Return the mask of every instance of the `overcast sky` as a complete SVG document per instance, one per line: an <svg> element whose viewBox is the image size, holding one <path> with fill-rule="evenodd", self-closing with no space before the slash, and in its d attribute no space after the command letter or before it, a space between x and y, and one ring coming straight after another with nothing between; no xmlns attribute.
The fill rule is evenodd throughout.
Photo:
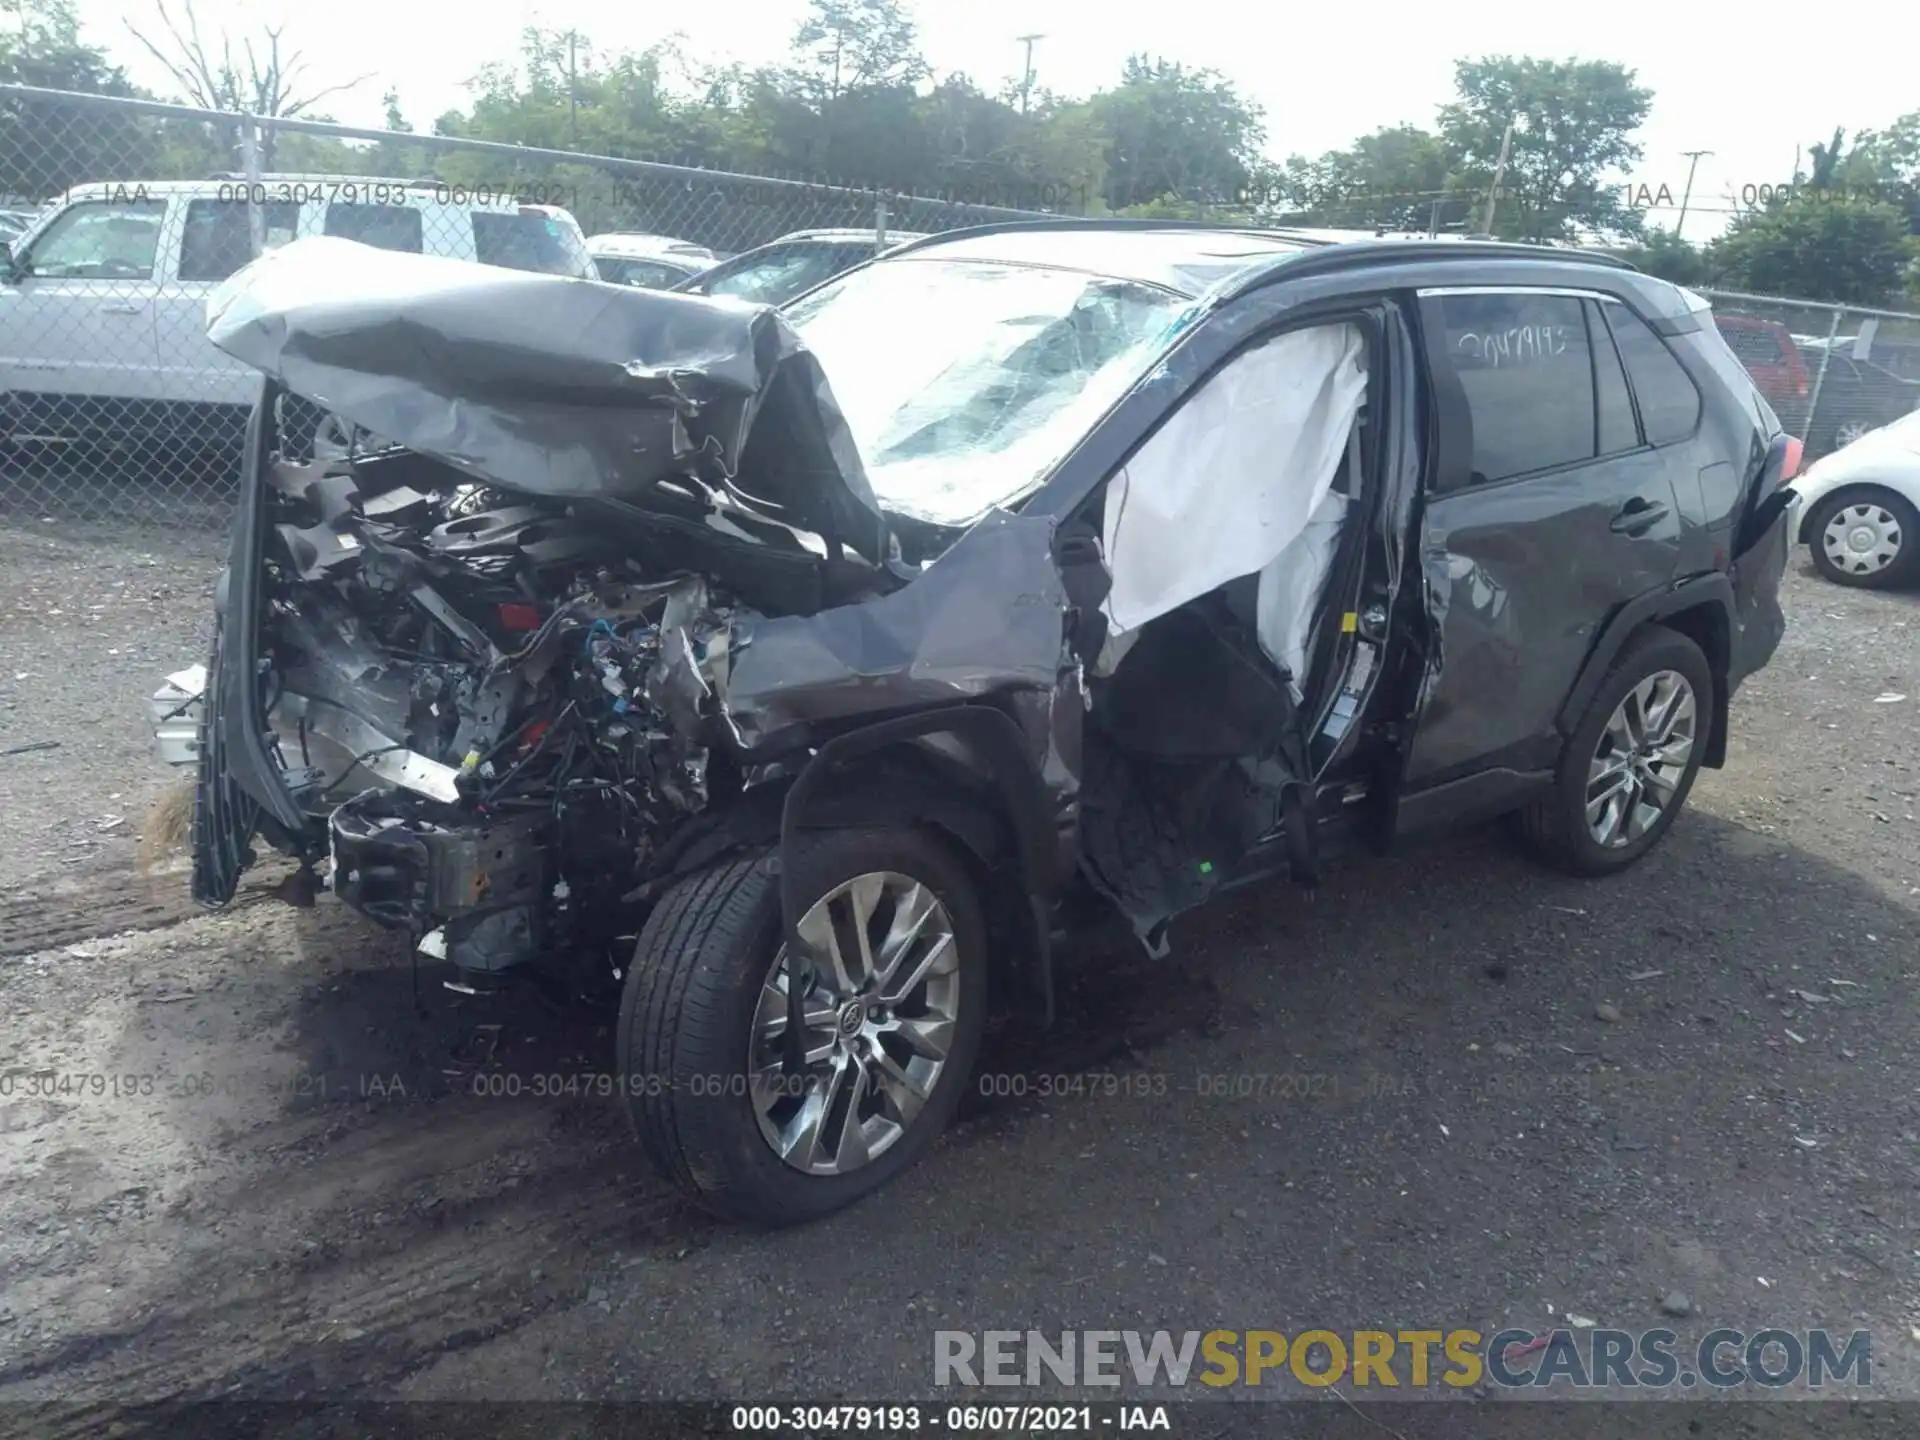
<svg viewBox="0 0 1920 1440"><path fill-rule="evenodd" d="M1084 94L1116 79L1127 54L1139 50L1222 72L1265 109L1271 154L1318 153L1382 125L1432 123L1437 106L1451 98L1451 62L1488 53L1614 60L1634 69L1656 96L1633 185L1682 193L1691 148L1717 152L1699 162L1685 234L1698 242L1719 231L1745 187L1789 179L1797 146L1826 137L1834 125L1881 127L1915 104L1911 47L1893 42L1852 47L1813 85L1794 60L1793 21L1755 22L1663 0L1617 0L1605 6L1484 1L1477 6L1332 4L1289 6L1286 18L1238 0L923 0L910 6L935 73L965 71L989 92L1020 72L1020 34L1042 33L1034 53L1038 83L1068 94ZM639 49L679 31L689 52L704 60L758 63L783 59L804 0L702 0L692 5L611 5L571 0L198 0L203 35L227 27L236 38L276 23L304 54L314 84L338 83L368 72L373 77L325 106L345 123L379 125L384 90L397 87L405 114L419 128L467 98L463 83L488 61L513 58L523 26L575 27L604 52ZM154 0L78 0L88 37L111 51L139 83L165 92L168 78L127 33L121 15L158 34ZM1671 226L1674 208L1653 215Z"/></svg>

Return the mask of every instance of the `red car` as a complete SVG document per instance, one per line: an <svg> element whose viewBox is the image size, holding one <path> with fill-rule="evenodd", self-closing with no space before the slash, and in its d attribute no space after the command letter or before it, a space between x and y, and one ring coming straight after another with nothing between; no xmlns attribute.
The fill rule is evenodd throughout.
<svg viewBox="0 0 1920 1440"><path fill-rule="evenodd" d="M1739 359L1788 431L1804 436L1811 386L1811 375L1787 327L1779 322L1745 315L1718 313L1713 317L1729 347Z"/></svg>

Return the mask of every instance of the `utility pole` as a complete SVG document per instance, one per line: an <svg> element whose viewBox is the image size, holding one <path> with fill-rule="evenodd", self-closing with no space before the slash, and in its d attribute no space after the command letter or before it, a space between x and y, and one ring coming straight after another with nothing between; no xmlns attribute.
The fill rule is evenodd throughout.
<svg viewBox="0 0 1920 1440"><path fill-rule="evenodd" d="M1510 118L1504 133L1489 193L1482 230L1488 236L1492 236L1496 203L1510 152L1511 142L1518 116Z"/></svg>
<svg viewBox="0 0 1920 1440"><path fill-rule="evenodd" d="M1682 153L1690 159L1690 164L1675 232L1676 239L1683 239L1684 226L1687 215L1691 192L1698 160L1704 156L1710 156L1716 153L1709 150L1696 150Z"/></svg>
<svg viewBox="0 0 1920 1440"><path fill-rule="evenodd" d="M1046 38L1043 34L1030 34L1015 38L1025 46L1025 58L1021 88L1021 112L1023 117L1028 114L1031 88L1034 77L1033 56L1033 48L1036 41Z"/></svg>
<svg viewBox="0 0 1920 1440"><path fill-rule="evenodd" d="M568 33L568 86L570 143L574 149L578 149L577 108L576 84L577 78L576 50L577 46L577 31L571 29Z"/></svg>

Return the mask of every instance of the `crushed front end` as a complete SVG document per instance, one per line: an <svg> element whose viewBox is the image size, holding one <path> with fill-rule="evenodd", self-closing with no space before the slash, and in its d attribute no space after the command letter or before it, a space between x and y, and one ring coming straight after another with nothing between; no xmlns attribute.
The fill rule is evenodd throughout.
<svg viewBox="0 0 1920 1440"><path fill-rule="evenodd" d="M721 673L734 612L744 602L760 617L804 614L897 589L884 525L815 363L775 313L315 240L289 246L249 264L208 302L208 338L265 376L250 427L216 643L199 706L198 765L193 888L202 905L225 905L260 840L298 859L309 894L321 880L352 906L471 971L497 971L544 953L629 933L633 894L673 834L742 782L736 766L710 755L718 711L708 675ZM312 447L295 418L318 406L346 444ZM177 725L192 702L186 672L169 682L185 699L157 696Z"/></svg>
<svg viewBox="0 0 1920 1440"><path fill-rule="evenodd" d="M707 805L708 755L700 736L709 690L699 671L724 641L732 603L696 575L660 579L642 559L648 539L581 505L521 496L477 484L435 459L398 448L301 465L275 459L271 385L256 419L216 653L208 672L195 825L194 895L210 907L230 900L257 836L298 859L342 899L384 925L407 930L465 970L501 971L552 948L591 944L623 932L622 899L669 831Z"/></svg>
<svg viewBox="0 0 1920 1440"><path fill-rule="evenodd" d="M264 375L250 429L214 651L203 678L182 670L152 701L162 748L197 764L193 889L203 906L226 905L262 842L298 860L297 899L322 888L472 974L507 970L538 957L602 954L637 930L663 885L735 847L784 847L792 816L781 798L855 730L931 710L948 716L916 742L931 754L992 719L1019 737L1000 755L991 736L937 762L966 772L960 788L1032 791L1020 814L1025 869L1036 878L1075 826L1075 777L1060 765L1061 696L1078 697L1051 520L1000 512L951 534L931 526L904 545L877 504L820 366L775 311L308 240L255 260L209 302L209 339ZM317 405L345 444L311 447L287 418ZM197 709L197 737L177 733Z"/></svg>

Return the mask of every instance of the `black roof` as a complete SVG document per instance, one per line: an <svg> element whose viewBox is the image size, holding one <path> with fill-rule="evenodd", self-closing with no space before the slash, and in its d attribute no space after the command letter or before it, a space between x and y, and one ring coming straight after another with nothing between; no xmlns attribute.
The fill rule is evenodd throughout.
<svg viewBox="0 0 1920 1440"><path fill-rule="evenodd" d="M970 259L1063 268L1141 282L1192 296L1235 276L1269 272L1292 274L1358 266L1430 261L1531 260L1633 271L1629 262L1594 252L1470 239L1371 238L1333 239L1324 231L1224 226L1200 222L1060 218L1000 223L944 232L903 245L886 256L888 262L917 258Z"/></svg>

